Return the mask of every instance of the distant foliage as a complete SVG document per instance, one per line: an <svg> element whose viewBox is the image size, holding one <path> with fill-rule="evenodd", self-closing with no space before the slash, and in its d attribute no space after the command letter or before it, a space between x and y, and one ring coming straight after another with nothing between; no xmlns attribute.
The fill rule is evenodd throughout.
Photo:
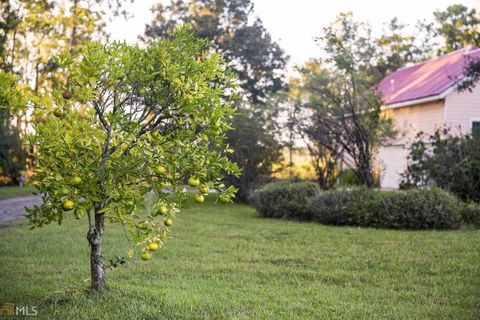
<svg viewBox="0 0 480 320"><path fill-rule="evenodd" d="M26 103L23 93L17 86L17 78L13 75L7 72L0 71L0 176L4 176L0 184L4 181L16 184L21 171L25 169L27 154L21 142L21 137L19 128L14 125L15 113L18 108L23 107Z"/></svg>
<svg viewBox="0 0 480 320"><path fill-rule="evenodd" d="M295 180L286 180L284 181L279 181L266 184L262 189L252 192L250 199L253 205L263 217L274 218L284 218L309 219L309 213L306 206L309 199L320 191L314 183Z"/></svg>
<svg viewBox="0 0 480 320"><path fill-rule="evenodd" d="M405 188L418 187L431 185L435 185L451 192L455 194L463 200L480 202L480 134L478 133L471 135L455 136L451 135L448 129L442 129L429 136L424 134L418 134L416 141L410 146L409 165L403 175L401 186Z"/></svg>
<svg viewBox="0 0 480 320"><path fill-rule="evenodd" d="M343 186L356 186L360 185L360 183L358 179L353 170L347 168L340 173L338 178L339 180L339 184Z"/></svg>
<svg viewBox="0 0 480 320"><path fill-rule="evenodd" d="M308 210L312 213L313 219L325 224L342 225L395 229L456 229L462 225L465 204L455 196L439 188L421 189L393 192L383 192L359 188L361 189L332 191L321 193L309 201ZM472 215L468 223L478 218L478 208L471 207L470 211Z"/></svg>

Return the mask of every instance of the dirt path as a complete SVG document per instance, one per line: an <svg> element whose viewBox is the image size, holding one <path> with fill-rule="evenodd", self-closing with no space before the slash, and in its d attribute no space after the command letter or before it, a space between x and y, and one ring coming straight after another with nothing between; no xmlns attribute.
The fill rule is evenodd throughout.
<svg viewBox="0 0 480 320"><path fill-rule="evenodd" d="M38 196L31 196L27 196L17 197L1 200L0 201L0 224L8 223L15 220L24 219L25 207L31 207L36 204L40 204L42 199Z"/></svg>

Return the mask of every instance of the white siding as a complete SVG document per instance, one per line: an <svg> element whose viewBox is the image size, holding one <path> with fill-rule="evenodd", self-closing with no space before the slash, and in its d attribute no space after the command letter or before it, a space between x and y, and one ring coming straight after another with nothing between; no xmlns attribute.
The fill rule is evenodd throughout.
<svg viewBox="0 0 480 320"><path fill-rule="evenodd" d="M399 183L401 179L401 174L405 171L407 163L408 150L402 145L392 146L381 147L379 151L379 157L381 169L381 173L380 182L382 188L398 188Z"/></svg>
<svg viewBox="0 0 480 320"><path fill-rule="evenodd" d="M453 132L459 132L465 134L470 132L471 121L474 120L480 121L480 85L477 85L471 93L467 91L460 93L456 91L453 92L446 97L445 118L445 124L451 127Z"/></svg>
<svg viewBox="0 0 480 320"><path fill-rule="evenodd" d="M396 145L405 144L414 139L418 132L422 131L428 134L433 134L437 128L443 126L445 117L444 108L444 100L426 103L386 110L387 114L392 117L394 126L398 133L397 138L392 141L391 144Z"/></svg>
<svg viewBox="0 0 480 320"><path fill-rule="evenodd" d="M415 137L421 131L430 134L434 133L437 128L443 126L445 117L444 108L444 100L408 106L392 109L386 109L385 111L393 120L393 124L397 132L397 137L387 145L380 148L378 156L378 160L381 170L381 188L398 188L401 178L401 174L406 169L407 163L408 149L405 148Z"/></svg>

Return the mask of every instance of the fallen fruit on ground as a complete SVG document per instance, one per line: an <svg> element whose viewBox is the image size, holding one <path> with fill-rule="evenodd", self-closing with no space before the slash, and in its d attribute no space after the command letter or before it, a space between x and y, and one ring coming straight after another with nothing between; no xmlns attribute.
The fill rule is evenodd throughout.
<svg viewBox="0 0 480 320"><path fill-rule="evenodd" d="M194 200L197 203L203 203L204 201L204 197L201 193L197 193L196 195L195 193Z"/></svg>
<svg viewBox="0 0 480 320"><path fill-rule="evenodd" d="M188 180L188 184L192 187L198 187L200 183L199 179L196 177L190 177Z"/></svg>

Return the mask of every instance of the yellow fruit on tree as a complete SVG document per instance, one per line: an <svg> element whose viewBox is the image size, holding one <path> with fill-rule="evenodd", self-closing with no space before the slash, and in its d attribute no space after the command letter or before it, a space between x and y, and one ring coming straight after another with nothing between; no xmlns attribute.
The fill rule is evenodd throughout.
<svg viewBox="0 0 480 320"><path fill-rule="evenodd" d="M142 252L141 257L142 260L147 261L145 260L150 260L152 255L151 254L151 253L147 251L143 251L145 252Z"/></svg>
<svg viewBox="0 0 480 320"><path fill-rule="evenodd" d="M164 225L167 226L171 226L173 223L173 221L169 218L168 218L164 220Z"/></svg>
<svg viewBox="0 0 480 320"><path fill-rule="evenodd" d="M229 198L228 198L225 196L220 196L219 199L220 203L225 204L229 202Z"/></svg>
<svg viewBox="0 0 480 320"><path fill-rule="evenodd" d="M80 177L76 176L72 178L71 183L72 185L76 186L81 184L82 183L82 179Z"/></svg>
<svg viewBox="0 0 480 320"><path fill-rule="evenodd" d="M159 247L159 244L156 242L150 242L152 243L148 244L148 249L151 251L158 251Z"/></svg>
<svg viewBox="0 0 480 320"><path fill-rule="evenodd" d="M72 200L65 200L62 204L62 208L66 211L73 209L73 208L75 204Z"/></svg>
<svg viewBox="0 0 480 320"><path fill-rule="evenodd" d="M200 180L196 177L193 176L188 179L188 184L192 187L198 187L200 183Z"/></svg>
<svg viewBox="0 0 480 320"><path fill-rule="evenodd" d="M196 195L195 193L194 200L197 203L203 203L204 201L204 197L201 193L197 193Z"/></svg>
<svg viewBox="0 0 480 320"><path fill-rule="evenodd" d="M198 188L198 189L200 192L200 193L204 194L208 194L209 190L209 188L207 184L201 184Z"/></svg>
<svg viewBox="0 0 480 320"><path fill-rule="evenodd" d="M166 168L162 165L157 165L154 170L155 174L158 175L164 175L166 172Z"/></svg>
<svg viewBox="0 0 480 320"><path fill-rule="evenodd" d="M166 215L168 212L167 208L164 206L163 206L159 208L158 213L158 214L162 215Z"/></svg>

